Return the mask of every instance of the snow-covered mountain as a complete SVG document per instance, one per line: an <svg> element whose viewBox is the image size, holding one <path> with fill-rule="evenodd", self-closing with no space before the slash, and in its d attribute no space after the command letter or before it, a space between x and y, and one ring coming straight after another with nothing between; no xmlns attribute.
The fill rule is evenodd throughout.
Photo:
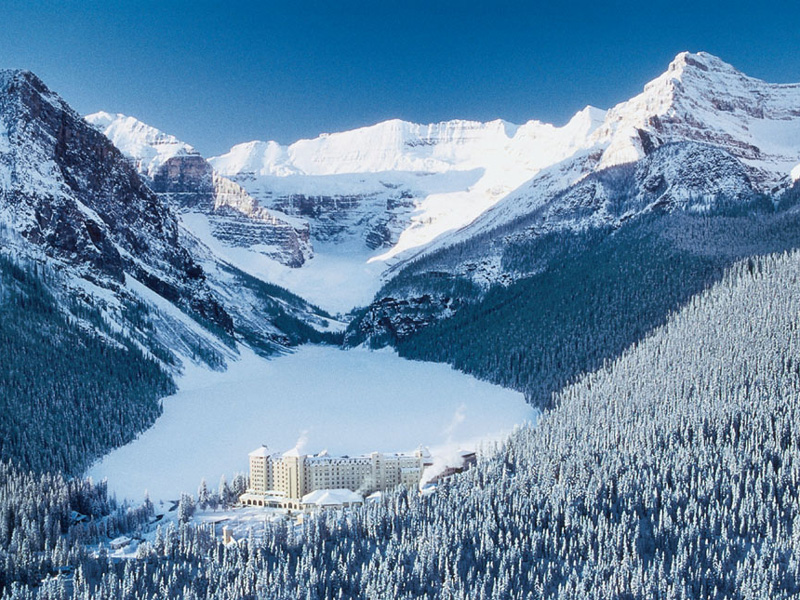
<svg viewBox="0 0 800 600"><path fill-rule="evenodd" d="M696 54L683 52L674 59L664 73L646 85L642 93L608 111L602 124L589 135L581 151L539 173L464 229L437 243L438 247L457 242L512 221L536 210L551 200L557 193L592 173L616 165L636 162L664 144L680 142L696 142L725 151L744 165L749 180L759 192L775 194L787 189L800 175L800 84L771 84L745 75L715 56L702 52Z"/></svg>
<svg viewBox="0 0 800 600"><path fill-rule="evenodd" d="M697 142L722 149L743 163L748 177L757 190L775 194L800 176L800 85L773 85L747 76L711 54L679 53L664 73L646 85L642 93L606 112L587 106L562 127L533 121L518 126L501 120L485 123L458 121L421 125L394 120L347 132L327 134L284 147L274 142L253 142L237 145L224 155L208 159L217 171L242 185L261 205L309 220L313 242L348 246L355 268L372 268L374 277L348 283L375 285L379 274L405 260L469 238L539 209L557 194L595 171L639 160L666 143ZM292 273L285 281L292 288Z"/></svg>
<svg viewBox="0 0 800 600"><path fill-rule="evenodd" d="M560 318L558 311L537 325L538 316L523 317L516 312L544 310L531 299L552 295L546 282L561 277L571 261L597 272L612 264L611 279L629 271L628 279L649 287L672 276L665 271L691 263L685 277L673 283L671 303L653 310L664 298L648 298L641 302L654 322L712 280L733 258L797 248L798 161L800 157L800 84L774 85L750 78L712 55L682 53L638 96L611 109L570 157L548 166L466 226L435 239L391 269L387 281L368 308L351 325L348 336L351 343L405 344L412 356L469 365L473 360L451 347L466 344L454 334L448 343L442 342L450 326L461 335L468 327L497 339L497 345L509 344L505 337L533 340L538 328L549 327ZM586 331L606 326L592 319L601 313L610 318L602 304L603 288L588 291L580 287L593 279L577 265L564 286L578 289L562 304L598 302L586 322ZM510 352L515 358L531 350L528 342ZM434 325L435 340L416 335ZM675 254L674 260L665 266L658 257ZM484 375L497 373L483 364ZM630 295L642 293L634 286Z"/></svg>
<svg viewBox="0 0 800 600"><path fill-rule="evenodd" d="M180 211L182 224L224 258L264 280L277 282L323 303L329 299L338 311L369 300L388 268L411 258L460 241L538 211L571 185L602 169L639 160L667 143L694 142L723 150L743 164L748 181L757 190L776 194L797 179L800 165L800 86L770 84L748 77L717 58L705 53L680 53L665 72L646 85L642 93L607 112L587 106L561 128L534 120L520 126L499 120L487 123L455 120L426 126L395 120L351 131L329 134L283 146L271 141L239 144L223 155L206 160L190 145L128 116L100 112L85 118L114 142L156 193ZM564 207L551 206L541 214L564 214ZM573 219L575 227L588 224Z"/></svg>
<svg viewBox="0 0 800 600"><path fill-rule="evenodd" d="M765 191L775 190L776 186L785 185L790 171L800 158L800 84L772 84L747 76L713 55L702 52L695 54L683 52L673 60L665 73L646 85L642 93L610 110L604 123L592 136L592 140L605 147L598 168L637 160L657 146L676 141L691 141L702 142L723 148L750 168L753 179Z"/></svg>
<svg viewBox="0 0 800 600"><path fill-rule="evenodd" d="M229 153L209 160L216 170L243 186L262 205L308 220L317 258L309 264L309 273L267 271L267 276L280 277L281 283L323 305L340 289L344 292L335 300L340 310L368 302L378 288L386 269L445 233L465 226L542 169L579 151L604 117L604 112L588 106L561 128L533 120L521 126L498 120L491 122L454 121L423 125L394 120L351 131L324 135L311 140L301 140L287 147L271 142L252 142L235 146ZM312 277L330 284L320 288L309 285Z"/></svg>
<svg viewBox="0 0 800 600"><path fill-rule="evenodd" d="M101 131L130 159L151 188L182 214L189 214L182 222L196 235L206 237L210 234L212 242L219 242L222 246L236 248L252 248L258 253L287 266L299 267L311 256L308 225L300 220L289 217L275 210L268 210L260 206L239 185L215 173L207 161L191 146L130 116L98 112L84 118Z"/></svg>
<svg viewBox="0 0 800 600"><path fill-rule="evenodd" d="M123 285L127 277L133 277L158 293L229 330L233 327L229 316L209 293L202 270L178 241L178 225L174 214L151 192L108 139L90 127L60 98L31 73L24 71L1 71L0 79L0 220L47 255L71 265L84 277L108 286Z"/></svg>
<svg viewBox="0 0 800 600"><path fill-rule="evenodd" d="M205 161L191 146L133 118L101 112L85 118L106 134L133 162L152 188L180 210L184 226L232 263L264 280L276 282L332 310L344 311L369 301L380 284L380 276L408 250L425 245L442 233L467 224L540 169L573 154L602 120L604 113L588 106L562 128L534 121L520 126L501 121L486 123L455 121L429 125L419 125L395 120L356 130L323 136L284 147L272 142L252 142L234 147L228 154Z"/></svg>
<svg viewBox="0 0 800 600"><path fill-rule="evenodd" d="M559 153L567 157L572 147L580 144L603 120L605 112L588 106L562 128L533 120L521 126L500 120L485 123L459 120L423 125L394 120L350 131L322 135L312 140L301 140L287 147L271 142L252 142L235 146L230 152L210 160L220 172L228 175L251 174L259 176L320 175L406 171L434 173L481 168L489 170L500 169L509 171L536 170L547 164Z"/></svg>
<svg viewBox="0 0 800 600"><path fill-rule="evenodd" d="M235 146L229 153L209 160L217 171L241 184L261 203L312 219L312 237L315 229L322 238L360 237L368 248L381 248L374 260L389 261L411 248L423 246L444 232L467 224L515 188L546 167L575 154L602 122L605 112L588 106L561 128L534 120L520 126L499 120L486 123L458 120L426 125L394 120L351 131L324 135L311 140L301 140L287 147L271 142L252 142ZM339 228L331 231L327 219L335 221ZM375 215L375 209L382 209L383 215Z"/></svg>
<svg viewBox="0 0 800 600"><path fill-rule="evenodd" d="M201 156L194 148L171 135L167 134L132 117L121 114L112 114L102 111L84 117L87 121L105 134L123 154L133 159L137 171L153 180L159 171L171 158L180 157Z"/></svg>
<svg viewBox="0 0 800 600"><path fill-rule="evenodd" d="M180 359L165 352L218 365L235 354L234 339L248 343L260 352L269 353L317 336L312 326L324 329L326 321L309 304L281 289L250 278L220 257L182 226L174 209L165 199L168 193L155 194L128 160L107 137L86 122L36 76L27 71L0 71L0 250L15 260L34 260L59 273L58 281L66 299L82 297L90 310L99 310L112 325L158 356L166 366L178 365ZM161 171L173 167L175 159L199 158L188 148L168 140ZM157 164L159 157L151 154L149 165Z"/></svg>
<svg viewBox="0 0 800 600"><path fill-rule="evenodd" d="M262 280L276 282L331 310L343 312L368 302L377 289L409 260L487 232L535 213L542 215L543 226L583 227L609 219L600 213L564 219L569 207L549 204L574 201L575 195L561 193L591 174L642 159L663 145L687 142L702 144L712 154L702 159L710 190L737 184L714 180L720 174L706 168L718 158L713 149L721 150L740 162L748 184L731 194L779 193L800 176L800 84L770 84L747 76L711 54L683 52L674 59L664 73L646 85L641 94L606 111L587 106L561 128L534 120L519 126L500 120L485 123L457 120L425 125L393 120L354 130L323 135L284 146L272 141L240 143L225 154L205 160L191 146L130 117L100 113L87 117L133 160L152 188L182 210L182 223L227 260ZM683 191L670 187L670 197L703 192L687 180ZM653 179L646 184L658 191L660 184ZM704 153L701 147L693 148L693 157ZM677 152L676 162L686 158Z"/></svg>

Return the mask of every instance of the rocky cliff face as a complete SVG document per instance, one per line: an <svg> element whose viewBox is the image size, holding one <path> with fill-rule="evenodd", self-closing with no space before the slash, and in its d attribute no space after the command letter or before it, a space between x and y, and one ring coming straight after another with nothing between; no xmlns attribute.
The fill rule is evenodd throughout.
<svg viewBox="0 0 800 600"><path fill-rule="evenodd" d="M213 171L208 163L199 155L172 156L154 170L152 178L148 180L149 186L156 193L163 196L171 206L179 210L196 210L209 213L213 212L215 201L215 187L213 183Z"/></svg>
<svg viewBox="0 0 800 600"><path fill-rule="evenodd" d="M203 215L207 220L210 233L215 239L230 247L256 248L259 253L291 267L299 267L312 255L307 224L287 218L278 212L264 209L239 185L215 173L212 167L194 148L172 136L147 125L131 117L100 112L87 116L86 120L111 139L118 148L131 159L139 172L146 180L150 188L181 213L191 212ZM193 231L197 235L203 236L203 232Z"/></svg>
<svg viewBox="0 0 800 600"><path fill-rule="evenodd" d="M401 176L387 177L368 175L360 178L358 182L346 181L347 177L293 177L288 180L274 181L255 181L251 176L236 176L243 184L250 187L252 196L258 198L259 205L266 206L306 223L314 242L333 245L353 242L365 252L391 248L405 229L417 204L419 192L415 191L410 182Z"/></svg>
<svg viewBox="0 0 800 600"><path fill-rule="evenodd" d="M231 247L254 249L260 254L293 268L301 267L313 254L308 223L301 219L292 219L290 213L280 212L264 208L238 184L215 173L212 178L214 203L213 212L207 212L212 236Z"/></svg>
<svg viewBox="0 0 800 600"><path fill-rule="evenodd" d="M229 331L233 329L231 318L207 287L203 270L178 242L177 218L142 181L136 171L107 138L88 125L64 102L31 73L22 71L5 71L0 74L0 169L0 213L4 222L47 255L73 267L85 278L113 288L124 284L127 275L135 278L166 299Z"/></svg>
<svg viewBox="0 0 800 600"><path fill-rule="evenodd" d="M107 137L90 125L30 72L0 71L0 250L16 259L44 262L48 271L59 273L51 291L70 308L83 301L87 313L104 323L88 321L82 325L102 337L103 326L147 349L166 366L177 368L185 357L217 368L236 355L237 340L267 355L305 341L333 341L336 326L309 304L281 288L258 281L229 264L183 226L173 205L213 210L219 227L260 221L264 226L255 228L249 240L264 243L263 230L275 231L282 251L293 241L294 225L282 240L283 230L272 222L235 183L216 177L206 161L167 138L147 148L169 148L169 156L159 162L157 151L137 162L123 155ZM241 228L228 236L240 240ZM293 250L302 257L302 245ZM144 178L158 190L154 192Z"/></svg>

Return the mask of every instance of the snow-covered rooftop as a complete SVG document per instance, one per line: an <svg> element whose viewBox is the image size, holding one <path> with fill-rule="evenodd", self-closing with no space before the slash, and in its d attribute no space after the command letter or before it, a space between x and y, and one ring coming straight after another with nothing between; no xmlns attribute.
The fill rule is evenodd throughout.
<svg viewBox="0 0 800 600"><path fill-rule="evenodd" d="M356 503L363 503L363 497L359 494L348 489L320 489L303 496L301 503L305 505L324 506L332 506Z"/></svg>
<svg viewBox="0 0 800 600"><path fill-rule="evenodd" d="M255 450L249 453L249 457L269 457L270 455L269 451L267 447L262 445L262 446Z"/></svg>

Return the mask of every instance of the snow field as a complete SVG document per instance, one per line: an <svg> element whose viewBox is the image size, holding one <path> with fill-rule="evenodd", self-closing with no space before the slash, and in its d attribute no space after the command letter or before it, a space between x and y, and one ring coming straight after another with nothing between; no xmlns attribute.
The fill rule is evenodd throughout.
<svg viewBox="0 0 800 600"><path fill-rule="evenodd" d="M190 365L179 381L180 392L164 400L164 413L154 426L128 445L113 451L92 467L87 474L95 479L108 478L109 491L121 499L142 500L146 489L154 502L178 499L182 490L194 494L203 477L215 489L223 473L230 480L236 472L248 472L248 452L266 443L272 451L285 451L298 445L303 452L314 453L327 449L332 455L412 451L420 445L428 446L439 463L460 448L476 448L482 440L502 439L518 424L535 419L537 414L520 394L464 375L446 365L403 360L391 351L341 350L332 347L304 346L293 354L268 361L243 348L241 361L230 361L228 372L216 373Z"/></svg>

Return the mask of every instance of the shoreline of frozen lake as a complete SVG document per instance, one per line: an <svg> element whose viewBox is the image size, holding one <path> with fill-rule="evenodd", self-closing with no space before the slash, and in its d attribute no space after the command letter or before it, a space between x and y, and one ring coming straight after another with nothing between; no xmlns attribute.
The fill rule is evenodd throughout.
<svg viewBox="0 0 800 600"><path fill-rule="evenodd" d="M526 403L522 394L481 381L452 369L448 365L404 360L391 351L346 350L322 346L303 346L294 353L266 361L245 348L239 361L230 361L228 371L220 373L189 365L178 381L179 393L164 399L164 412L155 424L128 445L113 451L90 468L86 474L97 480L107 477L109 490L120 499L142 500L146 489L154 501L177 499L183 490L194 495L202 478L214 489L223 473L230 480L235 473L248 471L248 452L262 444L281 452L298 445L308 454L327 449L332 455L411 451L421 445L428 446L435 457L444 457L460 448L473 448L482 440L500 439L510 433L517 424L535 420L538 413Z"/></svg>

